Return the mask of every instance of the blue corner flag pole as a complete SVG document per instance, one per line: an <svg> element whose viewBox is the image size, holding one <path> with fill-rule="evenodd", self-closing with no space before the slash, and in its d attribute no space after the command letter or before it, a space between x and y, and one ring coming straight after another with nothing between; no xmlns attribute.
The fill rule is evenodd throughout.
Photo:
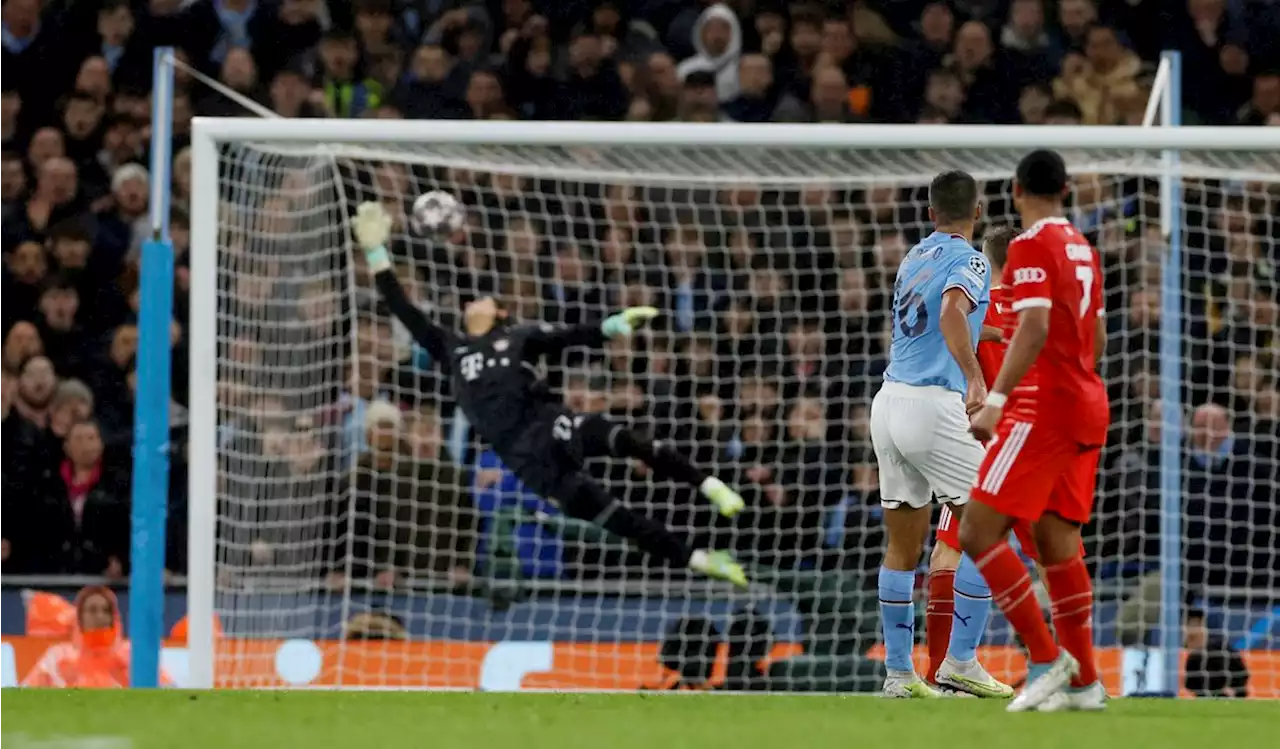
<svg viewBox="0 0 1280 749"><path fill-rule="evenodd" d="M140 301L133 453L130 593L129 598L129 636L131 643L130 683L134 687L158 687L163 629L164 576L169 464L169 405L171 397L171 358L170 327L173 316L173 251L169 233L170 185L173 85L172 48L156 48L153 59L152 132L150 156L150 208L151 238L143 244L140 262Z"/></svg>

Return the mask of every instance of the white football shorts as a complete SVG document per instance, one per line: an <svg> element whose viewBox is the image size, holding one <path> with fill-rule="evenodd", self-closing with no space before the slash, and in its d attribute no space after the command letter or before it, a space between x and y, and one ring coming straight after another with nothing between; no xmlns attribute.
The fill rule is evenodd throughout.
<svg viewBox="0 0 1280 749"><path fill-rule="evenodd" d="M940 503L960 505L967 503L985 451L983 447L969 432L969 422L961 395L940 386L915 386L897 382L885 382L873 400L870 417L871 436L878 464L881 504L889 510L905 505L918 509L929 504L934 495Z"/></svg>

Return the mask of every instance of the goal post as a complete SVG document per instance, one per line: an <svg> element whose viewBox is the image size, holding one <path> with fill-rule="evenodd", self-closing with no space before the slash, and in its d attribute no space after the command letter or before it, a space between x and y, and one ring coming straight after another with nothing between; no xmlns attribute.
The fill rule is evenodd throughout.
<svg viewBox="0 0 1280 749"><path fill-rule="evenodd" d="M635 688L653 674L633 659L657 657L656 645L680 618L705 617L723 631L745 611L769 610L776 639L813 658L816 625L797 590L828 590L841 597L875 559L871 511L860 505L875 485L860 422L882 358L884 286L903 250L925 232L925 186L942 169L963 168L985 182L991 223L1017 223L1007 192L1013 168L1026 151L1044 146L1062 151L1076 180L1074 201L1123 286L1107 297L1156 307L1206 323L1211 313L1184 297L1182 240L1205 217L1280 207L1280 128L1161 128L195 119L192 132L188 649L191 686L519 687L521 670L545 672L542 688ZM359 200L403 203L429 189L452 190L468 205L467 239L446 245L400 232L401 263L432 311L446 316L467 293L497 293L540 320L577 320L641 297L663 301L667 327L644 340L644 351L607 351L604 360L550 362L573 397L608 401L683 446L750 487L758 504L745 525L704 526L640 473L611 474L611 488L685 532L739 549L758 572L751 599L638 565L612 542L559 521L537 537L575 548L552 579L527 570L500 577L489 557L510 538L494 530L532 521L513 506L481 507L482 482L458 487L463 512L480 518L441 566L422 561L420 516L382 518L356 495L380 401L419 403L414 390L429 369L373 308L346 223ZM1109 637L1108 684L1131 692L1177 688L1178 624L1189 583L1163 571L1194 565L1196 584L1252 604L1254 578L1236 566L1274 561L1262 523L1277 487L1260 472L1243 489L1257 514L1227 529L1231 542L1251 544L1239 556L1167 559L1182 551L1158 536L1199 527L1182 513L1184 484L1162 480L1182 468L1182 447L1165 442L1152 476L1100 482L1096 577L1114 598L1113 615L1139 608L1132 631L1162 631L1160 640ZM1122 436L1139 444L1152 420L1177 427L1207 400L1258 403L1249 384L1216 376L1204 394L1161 369L1161 351L1187 366L1200 350L1171 314L1146 333L1118 309L1107 369L1122 383ZM282 475L243 441L227 437L229 422L260 424L265 402L317 446L337 450ZM370 591L353 573L354 548L382 547L388 559L415 559L393 592ZM357 643L345 627L353 613L391 609L409 637L404 645ZM299 351L283 352L304 298L343 318ZM1213 343L1225 362L1249 361L1264 380L1273 367L1242 338ZM474 456L464 436L442 447L476 476L495 469ZM1223 304L1264 304L1259 285L1225 289ZM439 476L411 472L396 479L443 498ZM770 689L800 688L800 666L776 672ZM631 253L625 271L608 266L619 242ZM992 658L1016 659L1007 631ZM1271 696L1280 697L1280 670L1264 675ZM402 431L417 413L374 425ZM439 575L471 576L467 594ZM1186 180L1196 197L1169 201ZM391 378L385 359L413 376ZM318 530L330 513L343 528ZM822 423L822 435L805 432L805 421ZM508 568L538 564L514 555ZM369 529L386 519L389 536ZM270 671L284 658L291 674ZM383 662L383 677L362 671ZM1154 584L1157 604L1141 595ZM455 657L457 669L432 665Z"/></svg>

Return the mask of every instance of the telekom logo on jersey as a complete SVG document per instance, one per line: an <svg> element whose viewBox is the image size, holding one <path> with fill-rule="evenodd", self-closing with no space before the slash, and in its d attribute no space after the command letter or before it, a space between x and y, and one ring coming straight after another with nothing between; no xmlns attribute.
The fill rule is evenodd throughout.
<svg viewBox="0 0 1280 749"><path fill-rule="evenodd" d="M1047 275L1044 269L1037 267L1023 267L1014 269L1014 285L1030 283L1040 283L1046 281Z"/></svg>

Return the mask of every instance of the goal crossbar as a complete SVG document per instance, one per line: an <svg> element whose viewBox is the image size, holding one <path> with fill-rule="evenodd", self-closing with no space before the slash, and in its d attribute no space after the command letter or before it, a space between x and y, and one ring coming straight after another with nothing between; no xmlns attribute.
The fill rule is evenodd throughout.
<svg viewBox="0 0 1280 749"><path fill-rule="evenodd" d="M1187 127L1160 129L1121 127L958 125L875 125L549 122L447 120L443 121L225 118L194 118L193 138L224 142L256 140L295 143L353 142L374 143L432 143L467 145L548 146L673 146L698 144L731 148L757 147L883 149L1040 148L1246 150L1280 149L1280 133L1274 128Z"/></svg>

